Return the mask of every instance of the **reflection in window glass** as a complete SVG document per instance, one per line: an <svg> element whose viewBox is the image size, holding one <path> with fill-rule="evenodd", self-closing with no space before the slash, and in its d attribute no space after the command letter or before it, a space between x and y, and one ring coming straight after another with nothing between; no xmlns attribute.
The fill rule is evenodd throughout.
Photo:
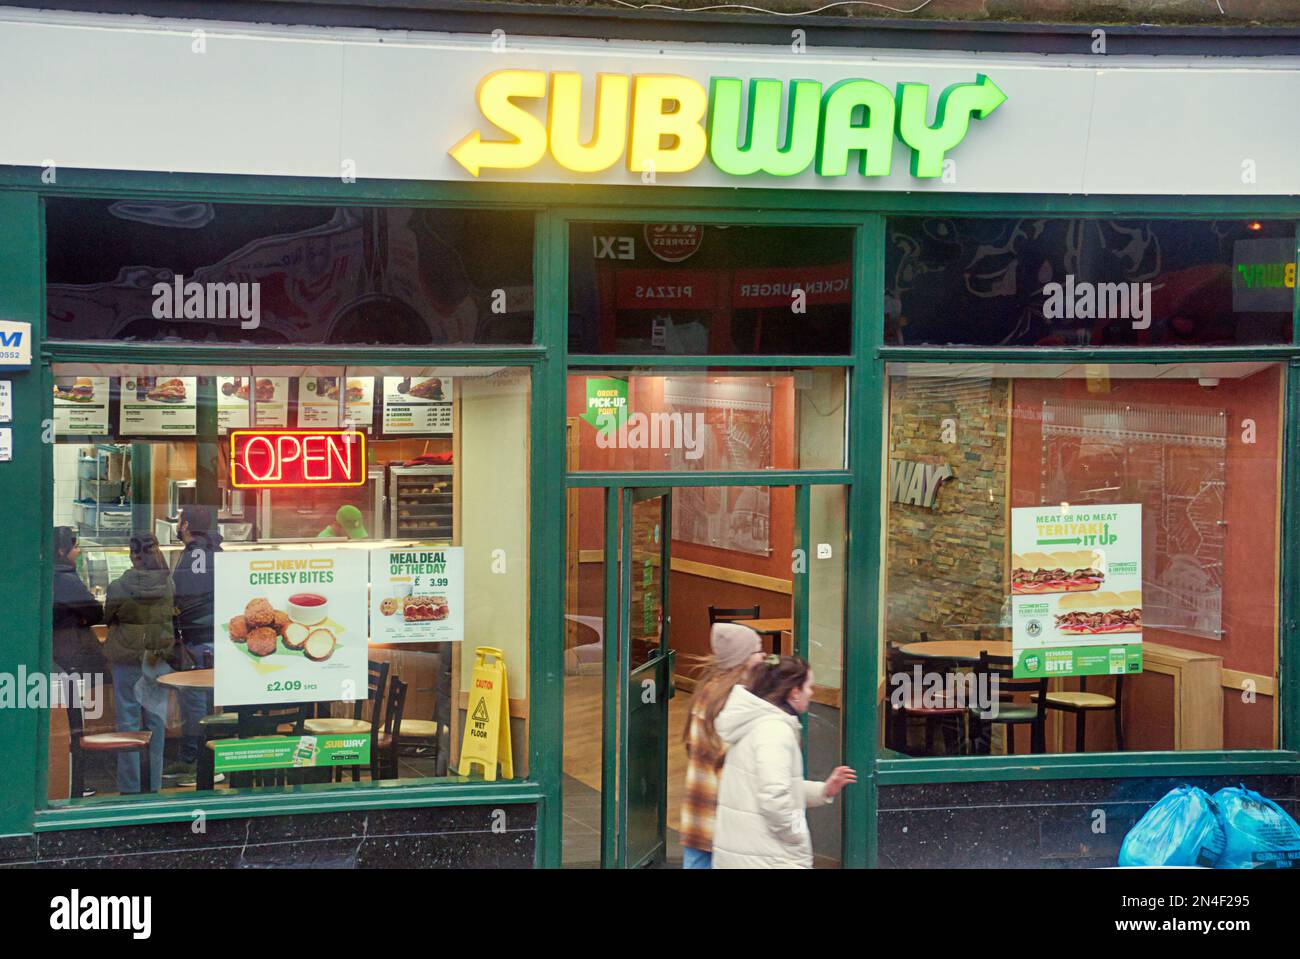
<svg viewBox="0 0 1300 959"><path fill-rule="evenodd" d="M887 747L903 754L1277 748L1276 702L1283 369L1274 363L1161 365L890 365L888 436L884 666ZM1249 703L1240 695L1242 676L1259 692Z"/></svg>
<svg viewBox="0 0 1300 959"><path fill-rule="evenodd" d="M455 775L462 749L476 648L493 647L502 652L512 701L528 701L528 536L529 374L513 368L321 367L167 367L118 364L72 364L55 366L53 659L58 668L88 676L86 706L51 713L49 799L132 793L151 786L168 791L328 782L342 768L348 781L417 780ZM139 749L94 749L82 737L117 731L149 735ZM528 774L520 720L514 720L514 777ZM400 736L380 739L390 720Z"/></svg>
<svg viewBox="0 0 1300 959"><path fill-rule="evenodd" d="M570 226L570 351L593 354L671 354L844 355L851 351L851 293L852 231L844 229L681 224L601 223Z"/></svg>
<svg viewBox="0 0 1300 959"><path fill-rule="evenodd" d="M716 471L739 472L774 469L842 469L845 462L846 375L842 369L819 368L802 370L633 372L614 370L570 374L568 381L568 418L578 434L570 440L577 453L569 468L590 471Z"/></svg>
<svg viewBox="0 0 1300 959"><path fill-rule="evenodd" d="M533 216L525 212L386 207L376 208L51 198L46 205L48 331L55 339L230 342L269 344L382 344L531 343Z"/></svg>
<svg viewBox="0 0 1300 959"><path fill-rule="evenodd" d="M1228 220L1106 220L1100 219L895 217L888 220L886 252L885 341L899 346L932 344L1058 346L1111 345L1159 346L1290 343L1295 281L1295 223L1288 221Z"/></svg>

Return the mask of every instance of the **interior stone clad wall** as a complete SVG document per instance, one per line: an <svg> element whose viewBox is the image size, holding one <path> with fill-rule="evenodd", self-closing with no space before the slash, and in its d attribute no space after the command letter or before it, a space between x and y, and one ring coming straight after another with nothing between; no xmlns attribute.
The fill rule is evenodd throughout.
<svg viewBox="0 0 1300 959"><path fill-rule="evenodd" d="M947 464L954 474L938 491L933 509L890 501L887 516L887 634L890 641L900 643L916 641L923 630L932 638L972 638L973 634L944 624L983 624L986 630L999 622L1004 595L1009 413L1009 380L908 377L891 381L888 458L933 464Z"/></svg>

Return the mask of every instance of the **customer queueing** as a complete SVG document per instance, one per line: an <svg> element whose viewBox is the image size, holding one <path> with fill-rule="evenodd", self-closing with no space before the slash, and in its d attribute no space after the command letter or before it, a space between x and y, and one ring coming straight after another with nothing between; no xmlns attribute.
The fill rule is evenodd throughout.
<svg viewBox="0 0 1300 959"><path fill-rule="evenodd" d="M214 653L214 554L222 551L220 534L213 529L214 510L204 505L188 505L182 508L178 524L178 535L186 547L177 560L172 577L174 589L177 654L171 663L172 667L179 670L211 667ZM211 689L181 688L176 691L183 725L183 735L178 760L165 768L164 776L177 778L177 786L195 785L196 766L202 741L201 720L213 710L213 694Z"/></svg>
<svg viewBox="0 0 1300 959"><path fill-rule="evenodd" d="M107 664L91 626L103 622L104 610L77 573L76 563L80 550L76 533L71 527L61 526L54 529L53 623L53 662L60 671L85 675L104 672Z"/></svg>
<svg viewBox="0 0 1300 959"><path fill-rule="evenodd" d="M53 544L54 548L53 603L53 663L60 672L81 677L104 676L109 667L91 626L103 622L104 610L77 573L76 564L80 550L76 532L72 527L60 526L54 529ZM82 793L82 798L96 795L96 789L85 787ZM70 695L74 691L70 685L67 690Z"/></svg>
<svg viewBox="0 0 1300 959"><path fill-rule="evenodd" d="M737 624L719 623L712 626L710 638L712 658L694 691L684 739L688 759L685 780L685 792L681 812L681 840L683 847L683 869L706 869L711 867L713 836L719 777L725 758L726 746L719 740L714 726L715 718L723 707L732 688L745 682L753 665L762 658L760 635L753 630Z"/></svg>
<svg viewBox="0 0 1300 959"><path fill-rule="evenodd" d="M146 662L152 667L171 653L174 641L173 627L174 595L168 568L153 534L135 534L130 539L131 568L109 585L105 606L108 635L105 651L112 665L118 731L137 731L142 729L142 717L153 734L150 746L151 790L158 791L161 787L166 717L143 708L135 688ZM140 792L139 754L118 755L117 778L119 793Z"/></svg>
<svg viewBox="0 0 1300 959"><path fill-rule="evenodd" d="M812 868L813 856L805 809L831 802L847 784L856 782L856 773L847 766L836 767L825 782L804 781L798 716L808 711L813 693L813 674L807 663L799 657L768 656L755 666L748 689L736 685L715 722L718 735L728 748L720 780L713 848L713 868Z"/></svg>

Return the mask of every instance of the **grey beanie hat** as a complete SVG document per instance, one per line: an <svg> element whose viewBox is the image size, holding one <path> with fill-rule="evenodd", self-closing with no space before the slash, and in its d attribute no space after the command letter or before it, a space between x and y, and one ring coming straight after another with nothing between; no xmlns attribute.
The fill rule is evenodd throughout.
<svg viewBox="0 0 1300 959"><path fill-rule="evenodd" d="M712 626L710 638L711 649L718 667L725 670L739 666L755 652L760 652L762 648L761 639L758 633L748 627L732 623L717 623Z"/></svg>

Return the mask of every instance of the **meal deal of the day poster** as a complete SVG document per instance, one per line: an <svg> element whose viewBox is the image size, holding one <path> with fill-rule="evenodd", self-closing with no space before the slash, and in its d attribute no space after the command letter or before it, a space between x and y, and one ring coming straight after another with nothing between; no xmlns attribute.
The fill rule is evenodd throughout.
<svg viewBox="0 0 1300 959"><path fill-rule="evenodd" d="M411 547L371 551L372 607L371 611L372 639L373 643L458 642L463 640L464 606L463 548L458 547Z"/></svg>
<svg viewBox="0 0 1300 959"><path fill-rule="evenodd" d="M122 378L120 394L120 432L125 435L196 435L197 382L195 377L129 377Z"/></svg>
<svg viewBox="0 0 1300 959"><path fill-rule="evenodd" d="M447 434L452 432L452 379L443 377L384 377L383 430L385 434Z"/></svg>
<svg viewBox="0 0 1300 959"><path fill-rule="evenodd" d="M106 377L86 377L56 376L54 380L53 397L55 435L107 435L109 431L109 404L110 380Z"/></svg>
<svg viewBox="0 0 1300 959"><path fill-rule="evenodd" d="M249 424L250 392L257 403L257 426L286 427L288 423L289 378L254 377L217 377L218 431L224 433L232 429L248 428Z"/></svg>
<svg viewBox="0 0 1300 959"><path fill-rule="evenodd" d="M294 702L351 700L365 695L367 676L368 555L364 550L225 551L215 555L215 697L224 706Z"/></svg>
<svg viewBox="0 0 1300 959"><path fill-rule="evenodd" d="M344 381L337 377L299 377L298 382L298 427L340 427L339 416L339 391L343 388L348 418L356 427L369 428L373 423L373 399L374 379L370 377L349 377Z"/></svg>
<svg viewBox="0 0 1300 959"><path fill-rule="evenodd" d="M1012 512L1011 600L1013 627L1014 677L1077 676L1142 672L1142 523L1140 503L1108 506L1014 508Z"/></svg>

